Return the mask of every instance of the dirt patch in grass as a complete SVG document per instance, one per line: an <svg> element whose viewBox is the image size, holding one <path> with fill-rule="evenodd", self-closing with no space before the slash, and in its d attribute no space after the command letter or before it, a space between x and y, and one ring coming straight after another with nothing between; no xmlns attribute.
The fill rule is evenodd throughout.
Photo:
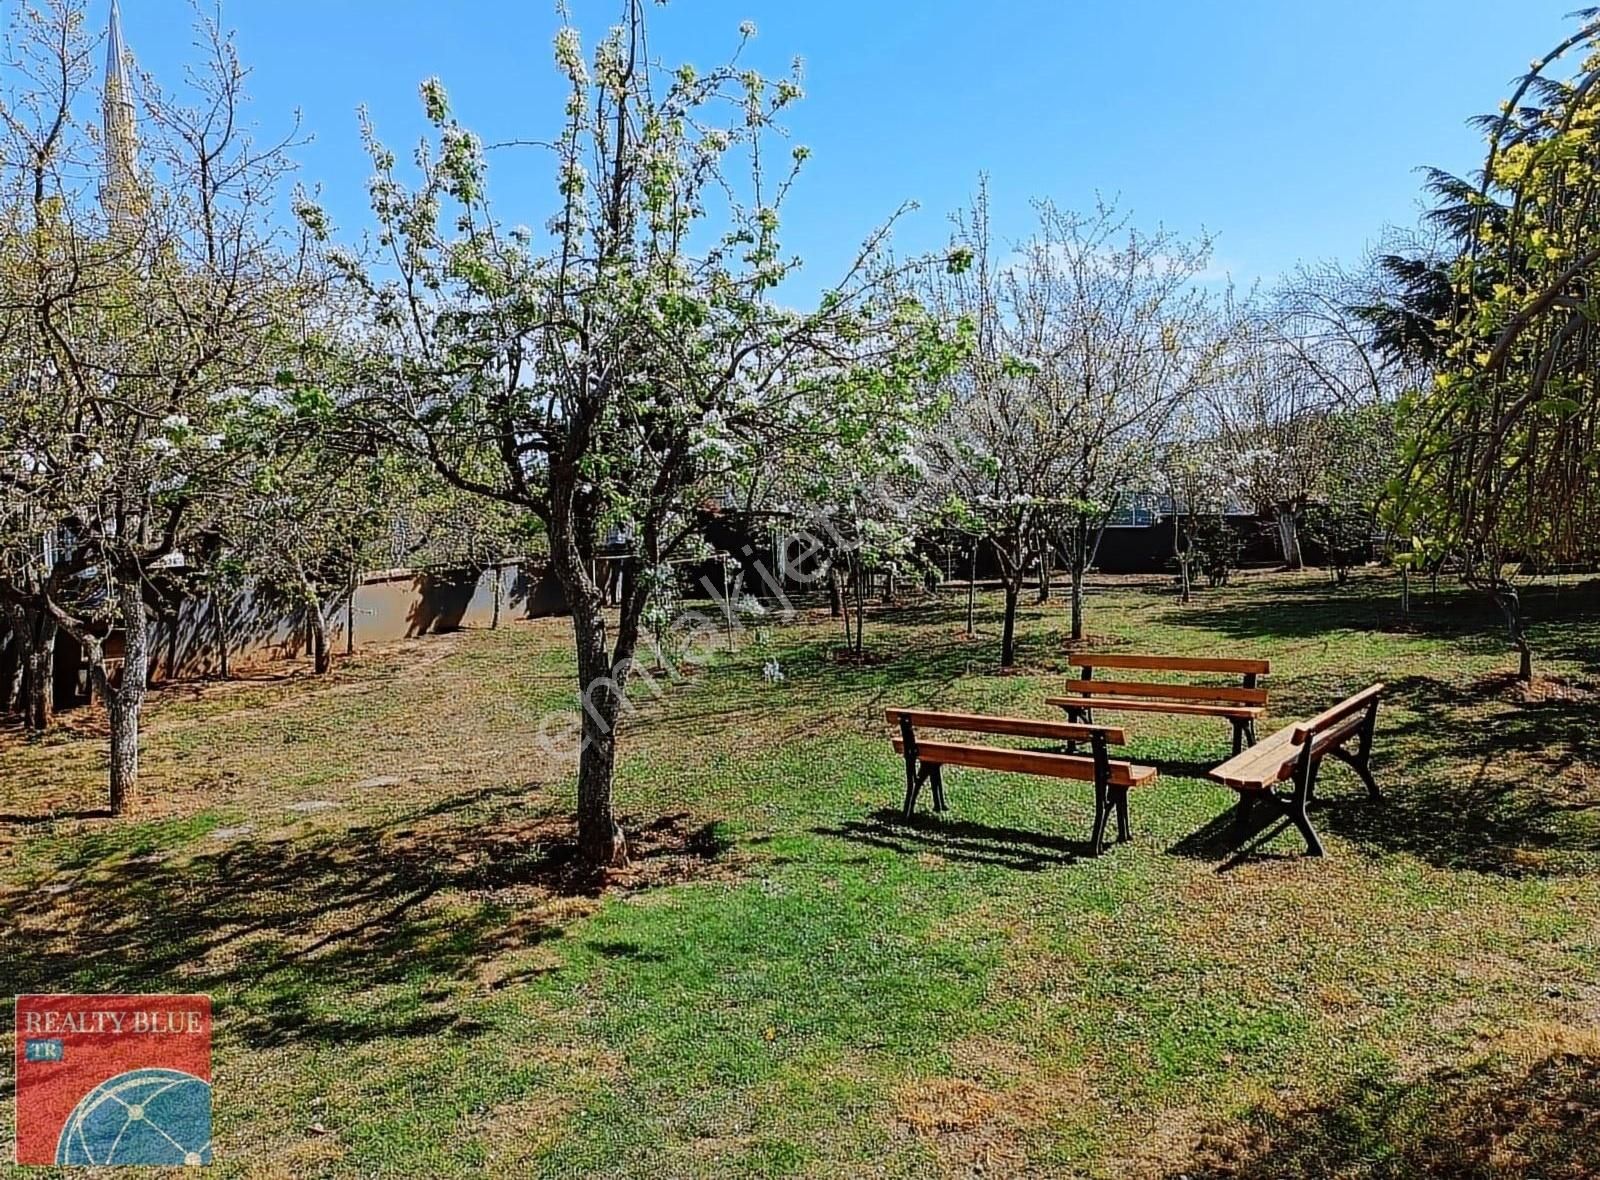
<svg viewBox="0 0 1600 1180"><path fill-rule="evenodd" d="M1024 1172L1030 1143L1052 1122L1080 1115L1091 1094L1085 1078L1033 1060L1015 1044L987 1037L972 1037L951 1046L952 1076L915 1079L900 1087L893 1100L896 1131L930 1146L944 1175L1012 1175Z"/></svg>

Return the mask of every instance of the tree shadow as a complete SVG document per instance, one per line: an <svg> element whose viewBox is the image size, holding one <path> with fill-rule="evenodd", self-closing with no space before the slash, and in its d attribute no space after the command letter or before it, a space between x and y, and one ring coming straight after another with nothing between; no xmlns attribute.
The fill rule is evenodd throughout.
<svg viewBox="0 0 1600 1180"><path fill-rule="evenodd" d="M0 973L16 991L207 991L231 1008L227 1027L252 1045L278 1045L290 1040L345 1044L385 1037L471 1035L475 1028L442 1000L460 983L500 986L528 976L526 952L558 938L604 895L640 891L730 870L726 835L683 814L625 823L635 852L626 870L596 869L577 854L570 819L535 813L485 792L466 792L407 814L325 836L264 838L191 854L83 856L63 866L44 888L13 886L0 892ZM415 986L449 984L433 1001L417 1002Z"/></svg>
<svg viewBox="0 0 1600 1180"><path fill-rule="evenodd" d="M1516 700L1520 689L1507 679L1493 678L1462 686L1420 676L1401 679L1389 687L1389 699L1404 703L1409 718L1396 722L1381 712L1374 748L1374 772L1385 795L1381 807L1336 808L1318 823L1367 848L1412 853L1439 867L1495 872L1515 876L1555 875L1594 868L1578 859L1600 853L1600 790L1592 770L1600 761L1600 738L1595 729L1596 702L1592 699Z"/></svg>
<svg viewBox="0 0 1600 1180"><path fill-rule="evenodd" d="M1600 1059L1587 1053L1554 1052L1523 1068L1492 1061L1469 1069L1436 1070L1409 1082L1376 1075L1359 1078L1323 1104L1294 1108L1275 1103L1259 1105L1236 1122L1203 1134L1194 1159L1168 1168L1169 1180L1330 1180L1334 1177L1371 1180L1587 1180L1600 1174Z"/></svg>
<svg viewBox="0 0 1600 1180"><path fill-rule="evenodd" d="M1298 579L1272 583L1270 593L1226 591L1212 604L1173 609L1164 620L1174 625L1207 630L1238 640L1305 639L1338 630L1391 631L1447 639L1472 653L1489 654L1510 651L1501 614L1486 595L1465 586L1451 585L1434 594L1415 589L1411 612L1400 614L1397 578L1363 578L1343 587L1325 581ZM1576 662L1590 673L1600 672L1600 578L1570 585L1532 584L1521 589L1521 603L1532 634L1536 660L1553 659Z"/></svg>
<svg viewBox="0 0 1600 1180"><path fill-rule="evenodd" d="M1090 841L921 813L907 820L899 810L881 809L870 814L865 821L848 821L835 826L813 828L813 833L905 855L927 854L946 860L999 867L1022 872L1035 872L1074 864L1091 855Z"/></svg>

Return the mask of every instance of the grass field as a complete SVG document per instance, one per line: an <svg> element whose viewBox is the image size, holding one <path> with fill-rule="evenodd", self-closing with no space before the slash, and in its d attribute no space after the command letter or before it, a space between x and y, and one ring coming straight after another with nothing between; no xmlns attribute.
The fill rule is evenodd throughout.
<svg viewBox="0 0 1600 1180"><path fill-rule="evenodd" d="M149 708L143 791L127 819L72 818L99 803L103 744L84 719L41 746L0 745L0 975L5 991L209 991L216 999L217 1171L223 1175L764 1176L1587 1177L1600 1169L1600 586L1542 587L1531 599L1542 682L1529 693L1505 678L1513 660L1479 600L1448 588L1400 627L1391 580L1251 579L1179 607L1164 584L1100 587L1089 604L1095 643L1168 653L1269 655L1272 720L1282 725L1379 678L1393 686L1380 716L1375 768L1388 802L1371 805L1347 770L1329 764L1317 822L1331 855L1309 861L1292 830L1242 853L1224 839L1233 795L1202 780L1229 745L1221 722L1127 715L1135 757L1163 768L1157 785L1133 797L1134 842L1093 860L1082 855L1092 808L1083 785L964 771L949 775L950 818L898 821L903 770L885 740L884 705L925 703L1050 716L1042 701L1066 672L1062 604L1025 610L1020 674L993 673L998 600L980 600L978 640L967 640L956 600L882 610L866 627L875 665L840 664L836 624L814 615L780 624L646 706L626 728L618 799L637 852L632 868L600 882L563 857L566 772L539 754L538 718L572 699L572 661L563 620L437 637L360 655L322 683L299 678L165 689ZM787 679L768 686L760 669L774 658Z"/></svg>

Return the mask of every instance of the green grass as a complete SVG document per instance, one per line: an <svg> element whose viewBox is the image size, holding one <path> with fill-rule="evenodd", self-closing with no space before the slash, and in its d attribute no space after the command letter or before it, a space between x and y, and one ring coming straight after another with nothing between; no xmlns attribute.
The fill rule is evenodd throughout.
<svg viewBox="0 0 1600 1180"><path fill-rule="evenodd" d="M904 781L881 718L886 704L927 704L1050 716L1042 701L1067 672L1061 603L1025 610L1020 673L994 674L998 602L982 599L975 642L954 599L875 612L866 633L878 664L839 664L837 625L814 615L782 624L651 702L626 726L618 798L639 857L604 891L558 857L568 773L539 754L538 718L572 701L567 628L558 620L442 637L358 656L326 684L297 679L165 690L151 704L142 795L126 819L70 818L97 803L102 744L92 732L0 747L0 812L37 820L0 826L0 973L13 990L204 990L216 997L217 1169L223 1175L767 1176L1080 1175L1103 1176L1591 1176L1600 1166L1600 596L1593 585L1532 593L1542 684L1530 695L1504 678L1511 659L1485 607L1450 588L1400 627L1391 580L1269 577L1203 593L1186 609L1157 585L1097 586L1088 613L1095 642L1164 653L1269 655L1273 721L1306 716L1376 679L1392 685L1380 716L1376 768L1389 800L1369 805L1352 776L1330 765L1319 824L1331 856L1308 861L1292 831L1242 851L1224 839L1231 795L1201 777L1227 753L1227 727L1204 720L1126 715L1134 757L1163 767L1157 785L1133 797L1135 841L1095 860L1082 854L1092 809L1082 785L970 771L949 775L950 817L902 823L894 815ZM776 657L787 681L765 685L760 666Z"/></svg>

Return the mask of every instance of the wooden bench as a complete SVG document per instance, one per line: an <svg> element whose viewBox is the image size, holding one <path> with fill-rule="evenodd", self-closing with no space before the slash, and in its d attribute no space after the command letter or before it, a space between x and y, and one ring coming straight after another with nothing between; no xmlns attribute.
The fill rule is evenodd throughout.
<svg viewBox="0 0 1600 1180"><path fill-rule="evenodd" d="M1376 683L1309 720L1289 725L1212 770L1209 777L1240 792L1239 824L1245 826L1256 802L1267 802L1297 827L1305 839L1311 856L1323 856L1323 847L1307 816L1307 806L1313 800L1318 773L1325 757L1331 756L1351 766L1360 776L1373 800L1382 798L1371 773L1370 759L1378 706L1384 686ZM1293 792L1281 795L1272 788L1283 782L1293 782Z"/></svg>
<svg viewBox="0 0 1600 1180"><path fill-rule="evenodd" d="M1069 656L1069 665L1082 669L1081 679L1068 682L1066 695L1048 698L1047 703L1065 709L1070 722L1093 722L1095 710L1138 711L1216 717L1228 720L1233 725L1233 750L1236 755L1255 740L1255 722L1264 714L1268 693L1258 685L1258 678L1271 672L1268 660L1237 658L1199 658L1127 654L1075 653ZM1243 678L1239 686L1198 685L1131 681L1096 681L1093 677L1096 668L1104 669L1239 675Z"/></svg>
<svg viewBox="0 0 1600 1180"><path fill-rule="evenodd" d="M1126 732L1121 728L1053 721L912 709L887 709L886 721L900 731L892 746L905 759L906 785L903 814L911 819L923 783L931 782L935 812L947 811L941 768L951 765L1091 782L1095 790L1095 816L1091 838L1092 855L1099 855L1104 846L1105 829L1111 810L1117 812L1119 844L1131 839L1127 797L1129 789L1155 779L1156 768L1110 759L1107 746L1126 744ZM922 739L918 730L951 731L1090 743L1091 756Z"/></svg>

